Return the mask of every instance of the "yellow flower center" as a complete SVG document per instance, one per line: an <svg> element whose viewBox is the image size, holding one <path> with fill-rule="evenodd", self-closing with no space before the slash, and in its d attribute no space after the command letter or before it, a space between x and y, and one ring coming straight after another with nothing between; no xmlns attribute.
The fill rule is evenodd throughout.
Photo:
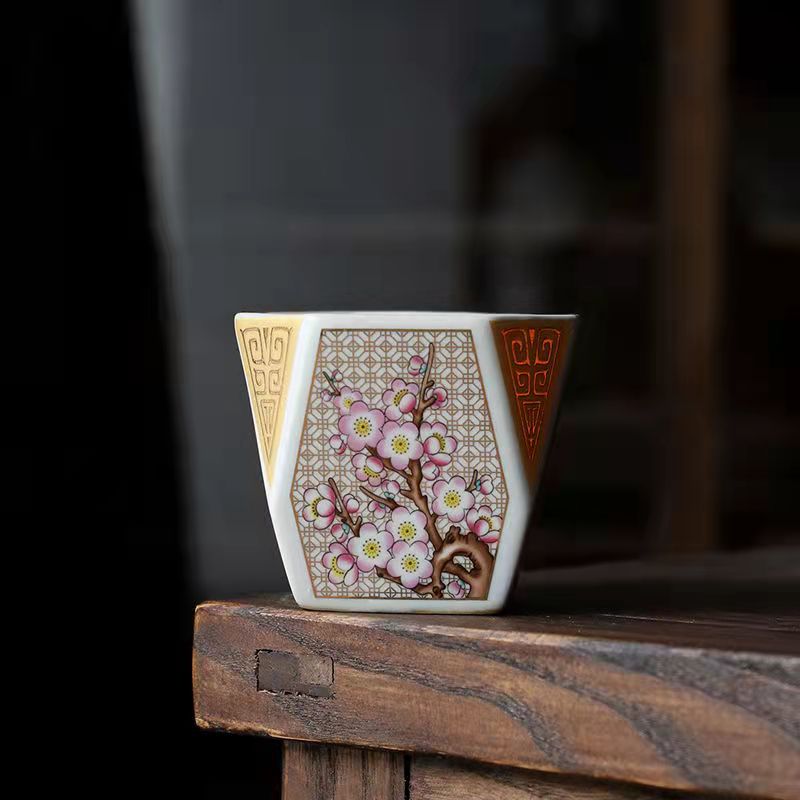
<svg viewBox="0 0 800 800"><path fill-rule="evenodd" d="M380 473L377 472L373 470L367 465L365 464L364 468L363 466L363 471L370 477L378 477Z"/></svg>
<svg viewBox="0 0 800 800"><path fill-rule="evenodd" d="M446 445L445 437L439 433L433 432L431 435L437 440L440 446L440 451L444 452Z"/></svg>
<svg viewBox="0 0 800 800"><path fill-rule="evenodd" d="M418 557L412 554L406 554L401 560L401 566L403 570L410 573L414 573L418 571L420 565L420 561Z"/></svg>
<svg viewBox="0 0 800 800"><path fill-rule="evenodd" d="M416 533L416 527L411 521L405 521L398 526L398 534L399 538L407 542L411 542L414 538Z"/></svg>
<svg viewBox="0 0 800 800"><path fill-rule="evenodd" d="M461 493L455 490L449 490L444 497L444 504L449 508L456 508L460 505L461 501Z"/></svg>
<svg viewBox="0 0 800 800"><path fill-rule="evenodd" d="M403 397L409 393L407 389L402 389L395 393L395 396L392 403L396 406L399 406L400 402L402 401Z"/></svg>
<svg viewBox="0 0 800 800"><path fill-rule="evenodd" d="M334 557L331 563L331 571L335 574L340 577L344 576L345 572L339 567L338 562L338 556L334 556Z"/></svg>
<svg viewBox="0 0 800 800"><path fill-rule="evenodd" d="M343 400L343 404L348 410L354 401L352 397L347 397Z"/></svg>
<svg viewBox="0 0 800 800"><path fill-rule="evenodd" d="M484 516L480 516L480 519L486 521L490 529L493 527L492 521L491 517Z"/></svg>
<svg viewBox="0 0 800 800"><path fill-rule="evenodd" d="M356 434L362 437L368 436L372 431L372 424L368 417L360 417L356 419L353 427Z"/></svg>
<svg viewBox="0 0 800 800"><path fill-rule="evenodd" d="M369 539L364 544L362 549L365 556L369 558L375 558L381 553L381 547L379 542L374 539Z"/></svg>
<svg viewBox="0 0 800 800"><path fill-rule="evenodd" d="M310 507L311 513L316 519L319 515L317 511L317 507L322 498L318 497L311 502Z"/></svg>
<svg viewBox="0 0 800 800"><path fill-rule="evenodd" d="M410 440L404 435L397 435L392 441L392 447L395 452L399 454L407 454L410 448Z"/></svg>

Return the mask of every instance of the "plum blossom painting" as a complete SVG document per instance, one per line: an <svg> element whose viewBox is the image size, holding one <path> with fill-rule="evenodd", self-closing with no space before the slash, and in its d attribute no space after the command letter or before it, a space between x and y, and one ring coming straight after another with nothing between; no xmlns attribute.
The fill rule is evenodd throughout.
<svg viewBox="0 0 800 800"><path fill-rule="evenodd" d="M292 488L292 502L314 591L317 597L461 599L487 599L494 562L501 539L508 497L486 395L470 330L324 329L321 333Z"/></svg>

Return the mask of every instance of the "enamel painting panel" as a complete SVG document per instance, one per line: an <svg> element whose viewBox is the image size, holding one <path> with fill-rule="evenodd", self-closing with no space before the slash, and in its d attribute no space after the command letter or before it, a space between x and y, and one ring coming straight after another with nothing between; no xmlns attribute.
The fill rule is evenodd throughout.
<svg viewBox="0 0 800 800"><path fill-rule="evenodd" d="M314 592L320 598L486 599L495 559L501 541L508 496L494 430L471 332L466 330L324 329L321 333L292 486L291 499Z"/></svg>

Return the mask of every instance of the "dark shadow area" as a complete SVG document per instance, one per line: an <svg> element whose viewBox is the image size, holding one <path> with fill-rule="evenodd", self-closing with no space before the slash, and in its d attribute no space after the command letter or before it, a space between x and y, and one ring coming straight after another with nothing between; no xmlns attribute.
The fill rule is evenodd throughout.
<svg viewBox="0 0 800 800"><path fill-rule="evenodd" d="M709 611L722 616L739 612L753 616L761 627L773 626L796 631L796 615L782 622L781 614L795 615L800 605L800 554L796 548L776 548L744 553L736 556L711 554L689 558L664 558L647 562L617 562L526 572L520 580L508 613L529 615L586 613L647 615L656 618L670 619L670 615L681 614L685 623L700 622Z"/></svg>

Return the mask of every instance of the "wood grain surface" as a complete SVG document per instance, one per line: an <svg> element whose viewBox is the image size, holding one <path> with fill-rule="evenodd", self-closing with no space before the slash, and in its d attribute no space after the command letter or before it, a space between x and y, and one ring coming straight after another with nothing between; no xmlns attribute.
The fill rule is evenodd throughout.
<svg viewBox="0 0 800 800"><path fill-rule="evenodd" d="M195 715L199 726L304 740L448 755L501 765L679 789L780 798L800 798L800 629L797 616L786 609L750 611L705 608L696 612L644 604L637 612L636 595L648 593L628 578L619 612L612 612L602 585L568 571L562 584L542 574L541 591L555 597L572 586L574 597L593 593L600 612L551 613L530 611L544 602L531 591L536 575L521 582L529 599L516 605L516 613L500 617L476 617L326 613L301 610L286 596L202 604L197 610L194 661ZM331 697L313 697L291 692L257 691L256 662L259 649L333 660ZM678 581L667 594L682 597Z"/></svg>
<svg viewBox="0 0 800 800"><path fill-rule="evenodd" d="M505 767L489 767L477 763L419 755L411 760L409 800L470 800L474 798L481 800L676 800L677 796L674 791L634 785L567 777Z"/></svg>
<svg viewBox="0 0 800 800"><path fill-rule="evenodd" d="M283 789L282 800L404 800L405 792L404 757L398 753L373 751L355 748L318 745L287 741L284 745Z"/></svg>

